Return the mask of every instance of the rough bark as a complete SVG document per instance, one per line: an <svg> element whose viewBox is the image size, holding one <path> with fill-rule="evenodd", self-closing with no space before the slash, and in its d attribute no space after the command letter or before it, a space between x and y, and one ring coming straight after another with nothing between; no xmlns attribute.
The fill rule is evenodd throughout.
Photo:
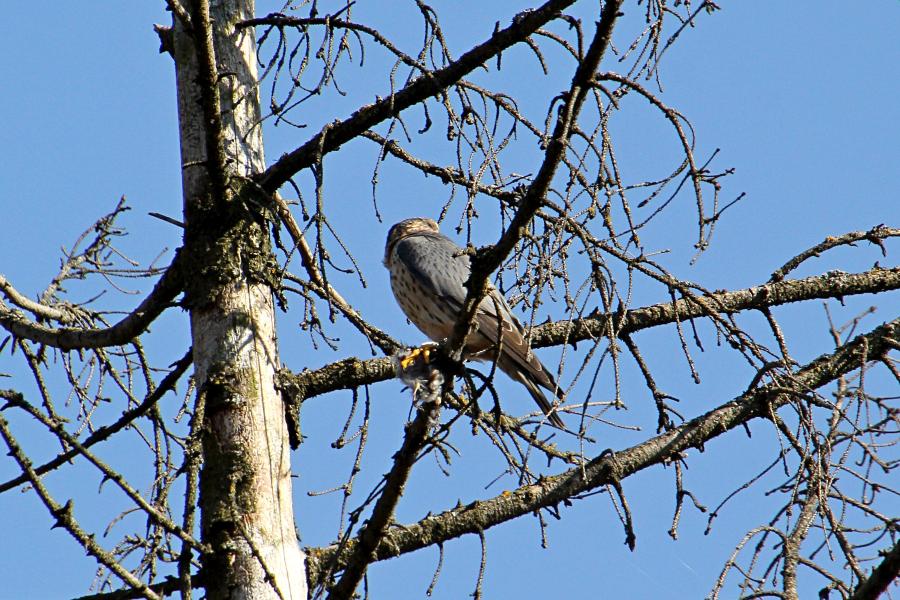
<svg viewBox="0 0 900 600"><path fill-rule="evenodd" d="M265 221L238 190L241 178L263 170L264 162L258 99L254 33L252 29L235 30L234 23L254 16L253 0L192 1L189 30L176 18L174 35L184 195L186 271L185 300L190 312L196 383L205 405L200 495L202 540L213 548L203 559L207 598L306 598L305 558L298 545L292 510L290 455L282 401L275 387L275 373L279 364L271 284L268 275L273 260Z"/></svg>

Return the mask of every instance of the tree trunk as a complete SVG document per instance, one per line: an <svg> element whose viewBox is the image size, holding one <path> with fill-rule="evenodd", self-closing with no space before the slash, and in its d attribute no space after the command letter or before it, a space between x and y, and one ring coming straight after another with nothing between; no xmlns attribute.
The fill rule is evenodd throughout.
<svg viewBox="0 0 900 600"><path fill-rule="evenodd" d="M298 544L292 509L290 454L281 396L275 387L275 372L279 365L272 291L268 277L273 261L266 222L238 190L239 178L263 170L264 159L257 85L255 33L251 28L236 33L232 24L253 16L253 0L213 0L208 4L213 50L204 43L205 7L198 1L191 12L193 34L175 19L173 49L176 65L184 198L185 248L188 260L185 299L190 314L198 410L205 414L202 440L203 466L200 475L201 536L213 551L203 558L203 579L208 598L306 598L305 557ZM206 129L217 125L209 110L212 85L204 88L204 65L215 64L211 81L217 80L222 134ZM216 148L224 159L224 173L215 169Z"/></svg>

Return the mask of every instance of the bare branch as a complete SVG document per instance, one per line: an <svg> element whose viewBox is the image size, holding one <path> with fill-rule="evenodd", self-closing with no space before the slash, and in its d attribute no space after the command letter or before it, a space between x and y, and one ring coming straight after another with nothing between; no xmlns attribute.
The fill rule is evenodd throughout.
<svg viewBox="0 0 900 600"><path fill-rule="evenodd" d="M304 18L294 17L278 13L274 13L263 17L251 19L236 24L235 28L239 30L244 28L265 25L277 27L288 27L305 28L311 26L324 26L330 28L347 29L366 34L390 52L406 65L413 67L424 73L428 70L425 65L400 50L386 37L376 29L362 24L331 17L317 18Z"/></svg>
<svg viewBox="0 0 900 600"><path fill-rule="evenodd" d="M312 288L319 296L335 305L353 325L385 353L390 354L399 349L400 344L381 330L374 327L364 320L357 310L353 308L333 286L326 281L316 263L314 256L287 203L277 194L267 195L275 205L277 213L285 227L288 231L300 255L302 264L314 286Z"/></svg>
<svg viewBox="0 0 900 600"><path fill-rule="evenodd" d="M50 306L31 300L19 292L4 276L0 275L0 290L12 304L41 318L48 319L63 323L67 323L73 320L73 315L71 311ZM0 304L0 311L9 310L4 308Z"/></svg>
<svg viewBox="0 0 900 600"><path fill-rule="evenodd" d="M495 32L489 39L473 48L445 67L423 75L402 89L386 98L361 108L349 118L331 123L317 135L292 152L286 154L256 178L268 193L276 191L297 172L314 164L318 155L331 152L373 126L428 98L438 94L506 49L528 37L544 25L558 16L560 11L572 4L575 0L551 0L536 9L522 13L508 27Z"/></svg>
<svg viewBox="0 0 900 600"><path fill-rule="evenodd" d="M748 392L682 425L630 448L614 453L605 451L583 467L576 467L558 475L545 477L538 482L484 501L478 501L426 518L418 523L392 528L375 551L376 560L383 560L468 534L473 534L542 508L551 507L606 484L622 480L653 465L664 464L675 459L689 449L703 447L714 438L756 419L768 419L771 413L792 400L794 392L801 395L826 385L870 361L878 360L888 352L900 334L900 319L896 319L854 339L831 354L824 354L793 372L789 390L773 383ZM340 565L354 549L355 541L340 550L340 557L335 558L336 546L308 550L309 581L317 582L324 567L334 560Z"/></svg>
<svg viewBox="0 0 900 600"><path fill-rule="evenodd" d="M884 559L875 568L870 576L858 586L849 600L875 600L881 596L893 582L896 582L899 574L900 576L900 542L896 542L891 549L884 553Z"/></svg>
<svg viewBox="0 0 900 600"><path fill-rule="evenodd" d="M106 426L98 428L81 443L82 448L89 448L95 444L108 438L133 423L135 419L145 414L167 393L174 390L174 386L192 363L192 350L189 349L183 357L175 363L172 370L160 383L140 404L124 412L116 422ZM42 475L64 464L79 454L79 450L73 448L61 453L57 457L34 469L36 475ZM6 492L28 481L26 475L22 475L0 484L0 493Z"/></svg>
<svg viewBox="0 0 900 600"><path fill-rule="evenodd" d="M148 518L159 524L167 531L174 534L187 544L202 551L207 549L186 531L173 522L169 517L148 502L139 492L129 485L123 476L98 458L83 444L74 436L68 433L61 423L55 422L45 416L37 409L27 402L21 394L0 390L0 397L6 400L8 406L15 406L25 411L46 427L60 440L72 448L72 452L84 457L102 473L105 480L109 480L113 482L142 510L147 514Z"/></svg>
<svg viewBox="0 0 900 600"><path fill-rule="evenodd" d="M70 499L65 505L58 504L53 498L33 469L29 460L10 432L6 419L0 413L0 434L4 439L12 456L22 470L25 476L47 509L56 521L56 526L62 527L68 531L85 550L89 554L95 558L143 596L150 600L157 600L161 597L128 571L120 564L94 540L94 536L83 530L73 516L73 505Z"/></svg>
<svg viewBox="0 0 900 600"><path fill-rule="evenodd" d="M673 303L663 303L617 313L549 323L534 327L531 331L532 346L538 348L595 339L607 335L609 318L615 319L618 336L626 336L635 332L683 320L710 315L707 307L715 307L722 315L809 300L881 292L900 288L900 268L890 269L879 269L857 274L834 274L768 284L729 292L723 292L702 296L703 302L698 303L690 299L680 299ZM389 358L379 358L367 360L350 358L297 375L283 370L280 375L282 390L295 406L303 400L339 389L348 389L393 378L395 374Z"/></svg>
<svg viewBox="0 0 900 600"><path fill-rule="evenodd" d="M53 328L35 323L17 311L0 306L0 325L16 337L28 339L38 343L64 350L106 347L124 344L133 339L145 330L171 303L182 290L181 264L180 251L178 251L169 266L154 287L137 308L113 326L103 329Z"/></svg>
<svg viewBox="0 0 900 600"><path fill-rule="evenodd" d="M346 600L352 597L357 587L373 557L374 552L384 538L393 516L395 508L403 492L412 468L427 440L428 431L440 409L439 396L424 402L412 423L407 426L402 446L394 456L394 464L385 479L383 492L373 508L372 514L349 548L350 556L342 565L343 572L339 581L331 590L328 597L337 600Z"/></svg>
<svg viewBox="0 0 900 600"><path fill-rule="evenodd" d="M888 238L900 236L900 229L892 228L883 225L879 225L867 231L859 231L847 233L839 236L829 236L822 242L798 255L790 260L772 274L770 281L774 282L783 280L786 275L808 259L820 256L823 252L842 245L854 246L856 242L866 240L880 247L883 255L887 255L883 241Z"/></svg>

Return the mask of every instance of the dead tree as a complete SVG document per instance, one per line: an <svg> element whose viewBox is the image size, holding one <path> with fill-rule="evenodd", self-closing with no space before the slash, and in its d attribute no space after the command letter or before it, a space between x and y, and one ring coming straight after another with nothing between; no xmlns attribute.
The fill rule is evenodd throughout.
<svg viewBox="0 0 900 600"><path fill-rule="evenodd" d="M603 492L620 516L626 542L632 549L637 539L624 483L635 474L659 465L675 474L672 538L686 509L707 512L710 528L732 497L779 470L779 508L724 555L710 596L799 598L800 579L817 582L821 597L876 598L900 571L896 508L897 368L900 317L871 326L868 313L830 327L833 343L812 360L797 360L777 313L782 305L870 294L895 307L900 269L876 265L866 271L793 277L798 267L839 247L875 246L885 255L900 230L886 225L834 235L789 259L767 280L745 289L713 290L679 276L656 252L650 225L676 211L693 211L693 250L705 253L718 223L741 194L726 195L718 156L697 156L695 133L686 117L665 101L659 85L660 58L716 3L551 0L513 12L460 55L444 33L437 7L411 2L425 34L414 51L362 7L290 0L283 12L260 16L251 0L167 0L174 23L157 30L177 76L183 194L182 216L155 215L183 229L183 241L166 267L123 265L115 244L124 201L94 224L64 257L61 270L35 299L0 276L2 352L21 362L33 378L1 391L0 431L18 475L0 484L0 493L27 488L101 568L96 598L190 596L199 587L211 598L351 598L376 562L433 546L440 550L465 534L479 536L483 547L492 526L533 515L545 535L547 515L565 517L565 507ZM402 361L401 374L414 391L413 409L384 475L362 475L374 389L395 377L406 347L377 325L392 303L355 301L377 268L387 224L380 224L379 176L388 168L444 184L449 193L408 211L435 217L467 247L473 268L457 324L433 363ZM519 313L535 349L555 347L567 393L560 409L570 432L553 431L539 413L524 416L493 368L475 369L457 360L488 282L495 282ZM302 548L294 527L318 516L294 513L293 475L319 454L303 447L302 417L308 404L350 395L350 412L334 412L343 429L332 446L354 453L350 475L334 492L341 504L339 529L329 545ZM425 457L450 473L459 438L473 433L482 453L498 463L507 490L453 507L455 499L434 498L418 522L398 523L395 510ZM772 462L709 512L684 480L684 468L717 437L749 433L751 425L769 433ZM681 403L667 391L642 332L659 330L673 340L687 371L700 384L694 356L712 336L718 353L741 360L754 374L727 398ZM43 479L74 467L86 463L127 498L128 507L111 522L141 517L145 524L110 547L82 523L77 504L52 492ZM626 103L638 103L667 122L680 158L652 180L636 180L620 160L610 125ZM351 174L372 179L372 235L361 245L347 239L358 226L335 217L328 164L350 144L367 145L374 169ZM66 285L88 277L111 283L120 276L151 278L154 284L135 308L122 317L66 299ZM349 113L307 112L315 99L343 94L342 77L369 53L388 84ZM539 105L505 93L501 77L511 70L562 77L563 88L548 87ZM266 164L263 127L302 123L320 124L289 152ZM609 448L605 442L624 408L642 403L651 413L637 442ZM141 444L152 477L119 470L104 443L130 435ZM299 314L308 353L285 361L277 344L277 311ZM160 316L185 310L192 345L165 356ZM51 460L22 442L17 426L23 414L59 446ZM179 385L184 404L177 411L159 406ZM440 151L422 141L439 126L446 131ZM626 376L643 386L643 398L622 392ZM341 357L326 364L313 358L319 345ZM637 37L617 37L617 25L628 17ZM473 586L480 597L485 560ZM58 400L61 381L71 402ZM513 148L531 149L506 161Z"/></svg>

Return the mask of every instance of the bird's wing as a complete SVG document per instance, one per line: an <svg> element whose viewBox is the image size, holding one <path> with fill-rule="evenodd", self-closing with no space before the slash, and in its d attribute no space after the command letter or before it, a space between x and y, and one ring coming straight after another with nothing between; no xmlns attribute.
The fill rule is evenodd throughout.
<svg viewBox="0 0 900 600"><path fill-rule="evenodd" d="M436 297L443 299L451 306L458 311L465 299L466 294L465 283L469 276L470 270L468 255L460 254L463 250L439 232L412 236L402 240L395 246L395 253L424 289L434 293Z"/></svg>
<svg viewBox="0 0 900 600"><path fill-rule="evenodd" d="M416 235L402 241L397 248L398 255L425 290L429 290L456 315L461 311L467 295L465 284L471 273L469 256L462 253L462 249L441 233ZM481 301L475 320L483 345L474 338L470 342L476 346L494 346L502 338L515 347L527 348L523 338L523 329L511 310L502 294L488 282L488 294Z"/></svg>

